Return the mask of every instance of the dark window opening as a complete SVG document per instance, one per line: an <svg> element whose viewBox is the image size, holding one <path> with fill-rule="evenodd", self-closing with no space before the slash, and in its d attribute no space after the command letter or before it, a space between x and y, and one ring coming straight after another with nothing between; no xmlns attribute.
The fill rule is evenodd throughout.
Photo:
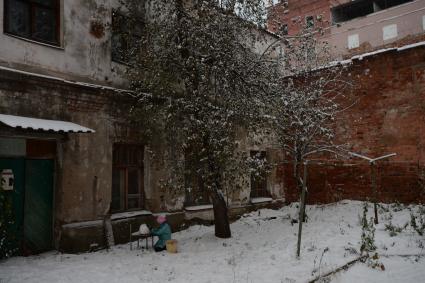
<svg viewBox="0 0 425 283"><path fill-rule="evenodd" d="M45 43L59 45L60 43L60 0L5 0L4 21L4 29L6 33Z"/></svg>
<svg viewBox="0 0 425 283"><path fill-rule="evenodd" d="M144 203L145 195L144 197L143 158L143 146L118 144L119 145L114 145L113 154L112 194L111 211L114 212L136 209L144 209Z"/></svg>
<svg viewBox="0 0 425 283"><path fill-rule="evenodd" d="M142 21L137 20L133 20L117 11L112 11L112 60L116 62L129 64L134 54L136 53L140 44L142 37L142 33L144 25Z"/></svg>
<svg viewBox="0 0 425 283"><path fill-rule="evenodd" d="M286 24L282 24L281 26L280 24L279 31L282 36L283 35L288 35L288 25Z"/></svg>
<svg viewBox="0 0 425 283"><path fill-rule="evenodd" d="M412 0L378 0L374 1L366 0L354 1L347 4L336 7L332 9L332 17L333 23L338 23L348 21L356 18L365 16L372 13L376 12L406 3L414 1Z"/></svg>
<svg viewBox="0 0 425 283"><path fill-rule="evenodd" d="M251 173L251 187L250 198L269 197L271 196L267 190L267 175L265 171L261 171L263 172L255 173ZM266 152L264 151L250 151L250 156L259 160L264 161L266 160Z"/></svg>
<svg viewBox="0 0 425 283"><path fill-rule="evenodd" d="M204 171L200 162L195 159L199 156L192 154L186 154L185 161L185 171L184 175L185 191L185 206L192 206L212 204L207 190L204 185L204 182L202 178L206 174Z"/></svg>
<svg viewBox="0 0 425 283"><path fill-rule="evenodd" d="M314 26L314 17L312 16L307 16L305 19L306 23L306 27L307 29L315 27Z"/></svg>

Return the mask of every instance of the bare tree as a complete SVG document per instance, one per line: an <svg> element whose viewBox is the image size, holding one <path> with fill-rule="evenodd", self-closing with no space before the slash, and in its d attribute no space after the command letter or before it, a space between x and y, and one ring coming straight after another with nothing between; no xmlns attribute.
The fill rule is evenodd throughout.
<svg viewBox="0 0 425 283"><path fill-rule="evenodd" d="M283 149L286 157L294 166L294 175L300 194L300 224L299 238L301 235L302 223L305 219L305 207L307 171L307 162L312 158L322 156L326 153L333 153L339 155L342 145L335 143L335 128L338 114L352 104L347 95L351 84L344 65L334 61L330 53L330 49L325 42L320 40L319 31L305 26L297 36L283 36L284 51L282 71L283 77L279 92L271 103L272 127L275 131L278 145Z"/></svg>

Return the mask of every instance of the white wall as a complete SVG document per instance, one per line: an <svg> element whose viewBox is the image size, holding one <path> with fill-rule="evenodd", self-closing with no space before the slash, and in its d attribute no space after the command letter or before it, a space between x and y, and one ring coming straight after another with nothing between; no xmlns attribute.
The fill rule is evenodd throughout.
<svg viewBox="0 0 425 283"><path fill-rule="evenodd" d="M412 36L418 36L425 32L425 0L418 0L397 6L345 22L331 27L330 35L326 38L333 47L335 47L334 53L339 55L350 52L350 47L354 48L360 46L363 52L366 52L388 44L396 42L400 40L407 39ZM352 41L354 37L359 39L355 45Z"/></svg>
<svg viewBox="0 0 425 283"><path fill-rule="evenodd" d="M62 24L62 42L61 47L56 47L45 45L5 34L3 28L4 0L0 0L0 66L4 66L37 73L51 75L72 80L93 82L101 84L120 86L123 82L122 76L124 69L123 65L111 62L111 43L110 28L112 7L117 5L118 0L61 0ZM100 23L104 28L104 35L98 38L90 33L90 28L93 22Z"/></svg>

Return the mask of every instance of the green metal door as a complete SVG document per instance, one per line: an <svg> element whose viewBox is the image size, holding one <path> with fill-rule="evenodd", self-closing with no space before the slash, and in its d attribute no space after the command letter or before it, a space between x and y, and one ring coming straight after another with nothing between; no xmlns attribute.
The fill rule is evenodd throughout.
<svg viewBox="0 0 425 283"><path fill-rule="evenodd" d="M20 254L23 235L24 199L25 170L25 158L0 158L0 172L4 169L11 169L13 173L14 177L14 185L12 191L5 191L5 194L8 195L10 201L12 202L14 222L9 228L11 233L13 236L12 242L9 243L9 247L15 251L15 254Z"/></svg>
<svg viewBox="0 0 425 283"><path fill-rule="evenodd" d="M53 237L53 184L54 160L35 160L27 159L25 163L25 195L24 218L24 239L25 249L32 253L36 253L52 249Z"/></svg>

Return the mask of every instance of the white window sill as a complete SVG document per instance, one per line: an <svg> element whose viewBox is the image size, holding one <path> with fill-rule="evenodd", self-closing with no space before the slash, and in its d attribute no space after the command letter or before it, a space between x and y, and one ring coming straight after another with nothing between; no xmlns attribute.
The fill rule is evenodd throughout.
<svg viewBox="0 0 425 283"><path fill-rule="evenodd" d="M213 205L211 204L207 205L205 205L193 206L185 207L184 209L187 211L197 211L208 210L213 208Z"/></svg>
<svg viewBox="0 0 425 283"><path fill-rule="evenodd" d="M259 198L251 198L250 201L252 204L256 204L263 203L271 202L274 200L271 198L261 197Z"/></svg>
<svg viewBox="0 0 425 283"><path fill-rule="evenodd" d="M37 44L39 45L48 47L60 50L65 50L65 49L61 44L59 45L51 44L43 42L28 38L12 34L5 32L4 34L8 36L16 38L21 40L26 41L30 43Z"/></svg>
<svg viewBox="0 0 425 283"><path fill-rule="evenodd" d="M152 215L152 212L145 210L140 210L138 211L131 211L127 212L115 213L111 215L111 220L115 220L129 218L139 216L148 215Z"/></svg>

